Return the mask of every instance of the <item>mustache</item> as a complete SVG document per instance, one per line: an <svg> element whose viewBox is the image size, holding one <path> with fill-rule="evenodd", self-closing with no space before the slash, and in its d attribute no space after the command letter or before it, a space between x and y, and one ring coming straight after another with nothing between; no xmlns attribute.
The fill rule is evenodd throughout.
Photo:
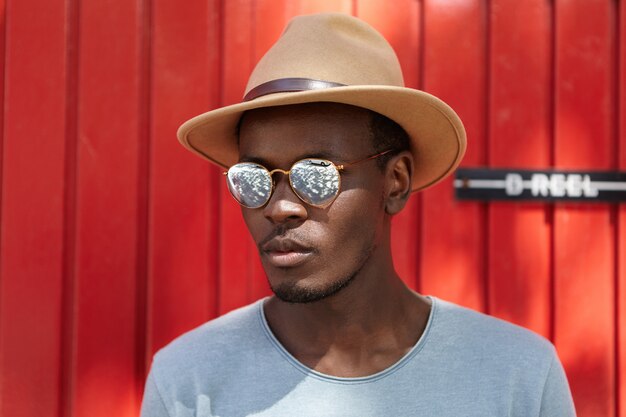
<svg viewBox="0 0 626 417"><path fill-rule="evenodd" d="M273 238L279 237L292 240L304 246L314 246L308 242L308 238L305 233L300 232L293 229L285 225L281 225L276 227L273 231L257 243L257 249L261 252L264 245L271 241Z"/></svg>

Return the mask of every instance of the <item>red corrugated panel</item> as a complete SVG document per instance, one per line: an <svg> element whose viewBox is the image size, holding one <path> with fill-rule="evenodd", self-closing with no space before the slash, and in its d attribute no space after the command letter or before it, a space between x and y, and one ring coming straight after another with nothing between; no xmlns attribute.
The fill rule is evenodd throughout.
<svg viewBox="0 0 626 417"><path fill-rule="evenodd" d="M617 264L617 285L616 292L617 308L616 327L618 337L617 354L617 390L616 394L617 416L626 417L626 205L621 204L618 208L618 219L616 232L618 253ZM618 32L619 36L618 43L619 47L616 51L619 55L619 72L615 81L620 88L616 90L620 101L616 103L619 107L618 120L618 130L616 134L619 159L619 167L620 171L626 171L626 5L622 2L618 10Z"/></svg>
<svg viewBox="0 0 626 417"><path fill-rule="evenodd" d="M614 234L610 208L606 205L558 204L555 213L555 266L555 341L569 376L579 415L583 417L614 416L615 345L614 332ZM584 169L614 169L614 135L612 118L613 70L611 27L612 18L610 2L603 0L556 1L556 51L555 120L555 160L557 168Z"/></svg>
<svg viewBox="0 0 626 417"><path fill-rule="evenodd" d="M290 1L291 5L288 7L292 9L288 11L294 15L303 14L308 14L324 12L340 12L349 14L353 13L353 6L354 0L317 0L313 1L309 0L299 0L295 1Z"/></svg>
<svg viewBox="0 0 626 417"><path fill-rule="evenodd" d="M140 10L137 3L121 0L104 3L98 0L82 1L80 8L78 85L80 110L78 114L76 237L76 260L75 269L76 289L74 373L72 411L74 416L133 416L139 410L134 373L128 371L136 368L136 288L137 256L137 240L138 223L146 213L138 213L139 160L141 139L139 107L141 50L138 23Z"/></svg>
<svg viewBox="0 0 626 417"><path fill-rule="evenodd" d="M418 88L420 81L420 40L421 8L417 1L410 0L395 1L393 9L387 4L379 2L363 1L357 2L357 10L358 16L372 25L390 42L397 54L401 64L406 85L413 88ZM392 240L392 248L396 270L406 283L415 290L418 286L419 259L419 224L420 194L414 194L409 200L404 210L393 219Z"/></svg>
<svg viewBox="0 0 626 417"><path fill-rule="evenodd" d="M545 169L550 167L552 123L552 66L551 5L543 0L530 0L522 2L513 2L506 0L495 0L491 2L490 13L489 157L490 165L496 167ZM550 284L551 274L551 206L534 203L491 203L489 210L489 261L488 265L489 287L489 309L490 313L534 330L550 338L551 311Z"/></svg>
<svg viewBox="0 0 626 417"><path fill-rule="evenodd" d="M150 96L151 119L150 124L151 142L150 146L149 277L149 355L175 337L217 314L217 243L218 205L217 180L222 178L217 169L209 167L208 162L191 154L180 146L176 139L176 130L183 121L218 105L218 97L221 90L220 77L221 48L220 29L221 19L219 1L189 0L183 4L173 0L154 0L153 7L152 82Z"/></svg>
<svg viewBox="0 0 626 417"><path fill-rule="evenodd" d="M280 36L286 24L295 14L289 14L288 6L299 3L295 1L281 0L257 0L254 15L255 20L254 49L254 61L257 62L274 43Z"/></svg>
<svg viewBox="0 0 626 417"><path fill-rule="evenodd" d="M64 260L64 210L66 155L66 114L68 31L67 2L58 0L41 0L32 2L10 1L7 8L6 47L6 71L4 105L5 122L4 129L2 187L2 218L0 242L1 267L0 308L0 364L2 377L0 415L14 417L59 416L61 390L62 300Z"/></svg>
<svg viewBox="0 0 626 417"><path fill-rule="evenodd" d="M425 90L441 98L454 108L463 121L467 131L468 149L463 163L470 166L485 165L485 114L486 28L484 24L485 2L478 0L452 3L442 0L429 0L424 3L425 32L424 81ZM485 272L484 257L484 238L485 224L483 207L479 203L453 201L452 177L423 193L421 276L422 291L480 310L485 308L484 291Z"/></svg>
<svg viewBox="0 0 626 417"><path fill-rule="evenodd" d="M220 183L220 232L219 259L220 269L218 290L219 294L219 309L220 315L250 302L249 287L249 278L252 274L253 258L257 252L248 233L241 215L239 206L230 195L223 180ZM254 65L253 33L254 35L253 14L254 6L251 0L225 1L223 23L224 27L223 85L222 105L238 103L242 99L248 77Z"/></svg>

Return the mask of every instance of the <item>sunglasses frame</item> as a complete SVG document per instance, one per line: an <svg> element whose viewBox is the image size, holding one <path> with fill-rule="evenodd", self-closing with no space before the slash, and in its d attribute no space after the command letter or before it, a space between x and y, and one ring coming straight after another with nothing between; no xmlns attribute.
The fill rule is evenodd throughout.
<svg viewBox="0 0 626 417"><path fill-rule="evenodd" d="M256 207L248 206L242 203L236 198L228 185L228 173L231 168L239 164L238 163L230 167L228 171L224 171L222 175L226 176L227 186L230 194L241 206L252 209L256 209L261 208L268 204L272 197L275 189L275 183L273 175L278 172L288 177L291 190L302 202L313 207L320 208L325 208L331 205L338 196L341 191L341 172L347 167L351 166L377 158L392 151L394 149L388 149L388 150L354 161L342 164L337 164L332 161L320 158L314 158L310 157L297 160L291 165L290 169L286 171L281 169L277 169L269 170L264 166L260 164L252 162L239 162L259 166L269 174L271 181L271 189L267 201L261 205ZM317 160L330 163L329 164L334 166L338 174L338 180L339 182L337 192L329 202L322 205L316 205L304 200L295 189L290 174L294 166L303 161L307 161L308 160Z"/></svg>

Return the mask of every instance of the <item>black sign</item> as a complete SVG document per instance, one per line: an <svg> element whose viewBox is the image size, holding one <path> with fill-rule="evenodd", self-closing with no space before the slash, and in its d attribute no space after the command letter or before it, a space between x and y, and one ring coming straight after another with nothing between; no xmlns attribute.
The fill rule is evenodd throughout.
<svg viewBox="0 0 626 417"><path fill-rule="evenodd" d="M615 202L626 201L626 172L570 171L541 171L498 169L475 169L461 168L456 171L456 177L454 181L455 194L458 199L487 200L531 200L554 201L592 201Z"/></svg>

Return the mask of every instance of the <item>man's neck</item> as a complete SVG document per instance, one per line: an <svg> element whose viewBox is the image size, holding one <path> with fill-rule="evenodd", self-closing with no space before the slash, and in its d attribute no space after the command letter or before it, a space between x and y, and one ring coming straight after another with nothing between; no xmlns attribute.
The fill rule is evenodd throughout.
<svg viewBox="0 0 626 417"><path fill-rule="evenodd" d="M277 338L294 357L306 365L321 372L339 376L360 376L369 375L382 370L396 362L414 346L424 330L430 310L430 301L407 288L397 275L390 262L382 267L365 266L350 284L336 294L316 302L304 304L290 304L273 297L265 304L265 313L270 327Z"/></svg>

